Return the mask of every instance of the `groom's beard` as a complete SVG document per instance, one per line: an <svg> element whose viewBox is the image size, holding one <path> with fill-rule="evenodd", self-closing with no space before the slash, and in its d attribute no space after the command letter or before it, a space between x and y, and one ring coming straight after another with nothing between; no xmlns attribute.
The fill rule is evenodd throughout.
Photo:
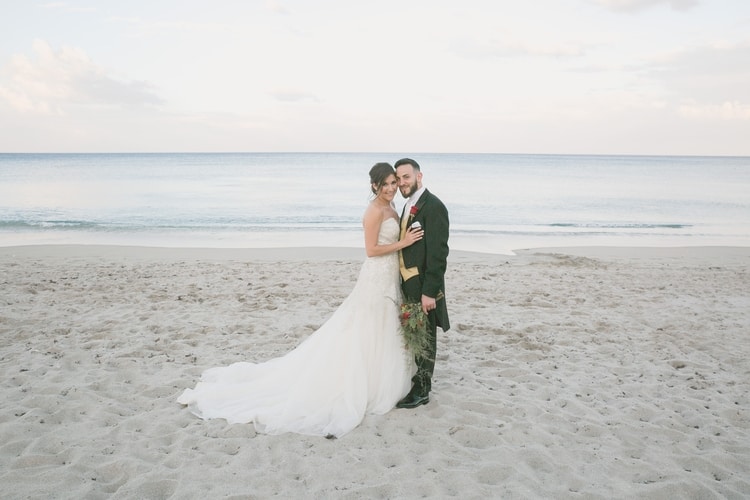
<svg viewBox="0 0 750 500"><path fill-rule="evenodd" d="M403 197L408 199L408 198L418 190L418 187L416 182L414 182L414 183L401 189L401 193Z"/></svg>

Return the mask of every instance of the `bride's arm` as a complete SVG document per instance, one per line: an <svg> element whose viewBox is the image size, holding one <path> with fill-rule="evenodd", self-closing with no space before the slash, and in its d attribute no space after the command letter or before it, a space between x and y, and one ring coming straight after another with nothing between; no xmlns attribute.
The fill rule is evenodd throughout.
<svg viewBox="0 0 750 500"><path fill-rule="evenodd" d="M411 228L405 238L391 244L383 245L378 245L378 237L381 225L383 221L383 215L382 211L371 205L366 209L363 219L364 234L366 255L370 257L385 255L402 249L410 245L422 237L421 232L412 232Z"/></svg>

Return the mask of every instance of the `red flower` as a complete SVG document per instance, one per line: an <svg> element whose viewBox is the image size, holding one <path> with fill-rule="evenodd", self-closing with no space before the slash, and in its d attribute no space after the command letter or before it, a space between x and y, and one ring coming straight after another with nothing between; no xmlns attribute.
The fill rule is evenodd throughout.
<svg viewBox="0 0 750 500"><path fill-rule="evenodd" d="M414 206L412 206L410 210L410 214L411 216L415 216L416 215L418 210L415 204Z"/></svg>

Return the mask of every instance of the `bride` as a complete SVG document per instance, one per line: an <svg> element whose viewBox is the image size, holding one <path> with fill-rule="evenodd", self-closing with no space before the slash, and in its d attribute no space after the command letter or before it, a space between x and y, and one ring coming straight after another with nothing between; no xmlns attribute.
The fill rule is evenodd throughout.
<svg viewBox="0 0 750 500"><path fill-rule="evenodd" d="M177 401L188 406L193 413L203 419L222 418L231 423L254 423L257 432L272 434L289 432L330 437L341 436L359 425L366 413L384 414L409 392L415 368L413 358L406 352L400 331L399 306L401 302L398 251L422 238L422 230L408 231L403 239L399 240L399 224L393 201L397 188L396 172L389 163L377 163L370 171L371 188L374 195L363 216L366 257L352 292L321 327L286 355L261 363L242 362L206 370L194 389L186 389Z"/></svg>

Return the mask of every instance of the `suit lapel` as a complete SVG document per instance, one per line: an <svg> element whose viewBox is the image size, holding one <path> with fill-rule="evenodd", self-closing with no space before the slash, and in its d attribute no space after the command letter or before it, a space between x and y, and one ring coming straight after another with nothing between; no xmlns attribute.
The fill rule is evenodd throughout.
<svg viewBox="0 0 750 500"><path fill-rule="evenodd" d="M407 217L411 223L415 218L420 217L420 212L422 208L425 204L429 195L429 191L425 190L417 201L414 206L416 209L416 213L412 216Z"/></svg>
<svg viewBox="0 0 750 500"><path fill-rule="evenodd" d="M419 212L426 202L429 195L429 191L425 190L417 201L415 205L417 208L417 213L420 213Z"/></svg>
<svg viewBox="0 0 750 500"><path fill-rule="evenodd" d="M417 208L416 209L416 214L407 213L406 208L408 203L404 205L401 216L401 226L400 239L404 239L403 238L407 229L414 219L419 216L419 212L426 201L428 197L429 192L425 190L417 201L413 207Z"/></svg>

